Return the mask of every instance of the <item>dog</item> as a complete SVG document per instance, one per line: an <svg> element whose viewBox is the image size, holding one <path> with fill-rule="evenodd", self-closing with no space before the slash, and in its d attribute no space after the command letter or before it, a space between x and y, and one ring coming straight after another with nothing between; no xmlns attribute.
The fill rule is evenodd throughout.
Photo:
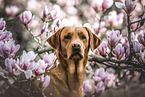
<svg viewBox="0 0 145 97"><path fill-rule="evenodd" d="M83 95L83 82L86 70L85 69L86 64L87 62L89 49L90 47L92 51L97 48L100 44L101 43L101 39L99 38L94 34L86 27L76 27L66 26L62 28L61 28L55 33L50 37L47 40L50 45L51 46L56 50L56 54L60 64L55 68L48 73L49 76L50 74L50 78L51 78L49 86L45 89L44 94L38 91L36 94L32 95L34 97L41 97L45 95L47 97L82 97ZM39 90L36 88L40 87L36 83L34 84L32 83L31 87L33 88L29 89L33 91L35 90ZM10 96L3 96L6 97L23 97L21 94L20 95ZM28 87L26 87L30 85L24 85L24 88L22 89L28 89ZM10 93L10 92L8 93L9 95ZM15 93L12 93L11 95Z"/></svg>

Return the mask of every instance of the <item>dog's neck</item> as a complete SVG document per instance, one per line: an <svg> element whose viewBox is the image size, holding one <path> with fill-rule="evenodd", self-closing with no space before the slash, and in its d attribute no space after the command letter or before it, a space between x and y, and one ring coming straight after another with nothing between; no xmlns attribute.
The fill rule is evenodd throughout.
<svg viewBox="0 0 145 97"><path fill-rule="evenodd" d="M84 80L85 73L86 69L85 71L85 66L87 62L88 56L86 56L82 59L80 60L76 60L66 59L65 56L64 58L62 54L58 52L57 56L59 61L60 60L62 60L58 62L61 62L59 68L58 66L58 70L60 68L64 69L60 71L62 71L62 76L65 76L65 82L66 82L68 87L70 91L75 93L76 91L76 96L78 97L82 97L83 79Z"/></svg>

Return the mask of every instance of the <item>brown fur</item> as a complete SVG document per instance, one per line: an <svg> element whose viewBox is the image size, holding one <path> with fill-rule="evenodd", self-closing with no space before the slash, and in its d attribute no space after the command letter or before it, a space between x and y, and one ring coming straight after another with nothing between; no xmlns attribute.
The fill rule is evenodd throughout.
<svg viewBox="0 0 145 97"><path fill-rule="evenodd" d="M53 35L47 40L50 45L56 50L56 54L58 59L60 63L58 66L49 73L51 80L49 86L45 89L44 93L46 96L47 97L82 97L82 92L83 82L85 74L85 66L87 62L88 56L88 52L90 47L93 50L98 47L101 42L102 41L87 28L85 27L71 27L67 26L60 29ZM79 44L80 48L79 50L79 54L75 54L73 50L72 49L72 45L75 44ZM38 91L38 95L34 95L34 97L40 97L43 95L39 92ZM33 85L32 89L34 89L35 88L33 87L38 85ZM11 97L13 96L3 96L6 97ZM21 97L15 95L14 97ZM22 88L25 89L27 88Z"/></svg>

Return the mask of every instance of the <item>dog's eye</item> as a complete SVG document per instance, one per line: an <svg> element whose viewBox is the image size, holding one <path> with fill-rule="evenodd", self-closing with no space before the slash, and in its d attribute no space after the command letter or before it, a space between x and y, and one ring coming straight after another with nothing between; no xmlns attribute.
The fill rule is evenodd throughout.
<svg viewBox="0 0 145 97"><path fill-rule="evenodd" d="M67 39L70 39L71 37L72 36L68 35L63 38Z"/></svg>
<svg viewBox="0 0 145 97"><path fill-rule="evenodd" d="M82 34L81 39L85 39L87 38L83 35Z"/></svg>

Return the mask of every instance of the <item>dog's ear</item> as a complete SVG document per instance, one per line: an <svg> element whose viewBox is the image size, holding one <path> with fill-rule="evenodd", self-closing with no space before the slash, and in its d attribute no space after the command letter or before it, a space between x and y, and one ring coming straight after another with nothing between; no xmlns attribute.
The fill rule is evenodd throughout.
<svg viewBox="0 0 145 97"><path fill-rule="evenodd" d="M95 49L101 44L102 40L95 35L95 34L91 32L91 30L86 27L85 28L88 32L90 40L90 46L92 51Z"/></svg>
<svg viewBox="0 0 145 97"><path fill-rule="evenodd" d="M60 35L63 29L64 28L60 28L60 29L47 39L47 41L50 45L51 46L56 50L59 50L60 48Z"/></svg>

